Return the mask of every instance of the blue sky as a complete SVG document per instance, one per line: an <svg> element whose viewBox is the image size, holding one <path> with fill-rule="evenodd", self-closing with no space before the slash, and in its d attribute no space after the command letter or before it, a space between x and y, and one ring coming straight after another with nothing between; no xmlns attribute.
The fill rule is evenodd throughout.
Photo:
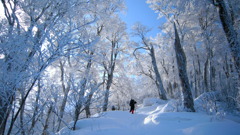
<svg viewBox="0 0 240 135"><path fill-rule="evenodd" d="M125 14L121 16L124 22L125 21L127 24L128 30L129 32L131 28L134 23L139 22L144 25L150 28L152 28L152 30L149 34L149 36L155 37L158 32L160 31L158 28L158 27L161 23L161 20L157 19L157 13L154 13L154 11L150 9L148 3L147 5L146 0L125 0L125 1L127 8L126 14Z"/></svg>

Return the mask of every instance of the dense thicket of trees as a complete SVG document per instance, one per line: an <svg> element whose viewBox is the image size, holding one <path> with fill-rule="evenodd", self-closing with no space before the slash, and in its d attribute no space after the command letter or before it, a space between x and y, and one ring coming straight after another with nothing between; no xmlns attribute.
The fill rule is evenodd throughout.
<svg viewBox="0 0 240 135"><path fill-rule="evenodd" d="M0 50L1 58L1 73L0 122L0 134L47 134L50 132L56 132L64 126L68 126L69 120L77 121L84 110L90 115L90 104L102 99L102 95L104 95L104 91L99 91L100 87L110 78L105 79L105 69L102 63L107 63L109 52L113 43L113 39L117 47L124 43L117 38L125 30L121 28L122 31L115 31L116 36L110 39L115 28L111 29L109 24L120 21L116 13L124 8L123 0L109 0L105 1L97 0L92 1L86 0L82 1L74 0L46 0L42 1L32 0L13 0L5 1L1 1L4 11L4 15L1 19L1 46ZM75 125L71 128L76 129ZM113 53L117 51L112 49ZM111 71L107 71L109 75Z"/></svg>
<svg viewBox="0 0 240 135"><path fill-rule="evenodd" d="M187 111L194 111L193 99L204 93L218 91L221 96L217 99L227 104L228 110L239 110L240 104L239 82L240 77L239 72L240 55L239 50L240 13L239 0L173 0L169 1L163 0L146 0L150 7L162 18L166 20L163 24L159 24L160 32L156 37L148 37L147 33L151 30L139 23L134 26L131 34L126 32L126 26L119 16L120 12L125 9L124 0L34 0L1 0L2 12L0 28L0 134L48 134L59 131L64 126L74 130L78 128L76 124L79 119L89 117L95 113L109 110L113 106L123 110L128 109L128 100L133 97L140 103L145 97L158 97L165 100L170 99L181 99ZM141 40L131 41L130 36L136 36ZM69 124L73 120L73 125Z"/></svg>
<svg viewBox="0 0 240 135"><path fill-rule="evenodd" d="M239 20L240 10L238 6L235 6L240 2L236 0L231 1L227 0L205 0L201 1L189 0L184 1L178 0L169 1L159 0L148 0L147 3L149 3L151 8L157 12L160 18L165 18L168 20L160 27L164 34L159 34L156 39L160 47L159 54L165 54L163 59L168 59L166 61L171 62L165 66L169 69L168 76L170 73L169 79L164 82L166 89L173 90L173 92L168 92L171 94L177 92L172 88L178 87L179 81L175 77L178 66L177 65L176 56L172 53L174 34L173 23L175 22L178 30L180 42L186 55L187 63L187 72L193 96L196 97L205 92L216 91L220 91L223 102L225 100L229 107L239 108L239 74L238 70L239 54ZM165 73L163 68L161 73ZM176 93L172 97L178 96Z"/></svg>

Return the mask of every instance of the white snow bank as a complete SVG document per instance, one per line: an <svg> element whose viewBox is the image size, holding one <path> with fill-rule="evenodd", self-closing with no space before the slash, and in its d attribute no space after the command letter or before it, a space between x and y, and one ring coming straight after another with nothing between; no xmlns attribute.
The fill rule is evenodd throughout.
<svg viewBox="0 0 240 135"><path fill-rule="evenodd" d="M224 104L219 102L221 100L220 97L220 93L219 91L215 91L213 92L209 92L201 94L201 95L194 100L194 106L196 111L201 112L206 112L210 114L213 114L219 112L223 108Z"/></svg>
<svg viewBox="0 0 240 135"><path fill-rule="evenodd" d="M140 108L136 110L136 114L131 114L127 111L117 111L107 112L100 115L96 118L91 118L77 121L77 130L73 131L67 128L63 128L57 135L157 135L161 134L166 135L240 135L240 125L238 122L226 119L218 120L212 118L213 116L202 113L178 112L163 112L171 109L169 109L172 103L177 102L173 100L165 104L159 105L155 104L152 106L147 106Z"/></svg>
<svg viewBox="0 0 240 135"><path fill-rule="evenodd" d="M209 115L199 113L179 112L170 112L166 113L157 113L150 115L149 116L145 118L144 122L146 125L150 125L155 126L161 129L152 129L152 131L154 135L158 133L164 134L177 135L238 135L240 132L239 127L240 129L240 124L229 120L216 121L216 120L213 121Z"/></svg>
<svg viewBox="0 0 240 135"><path fill-rule="evenodd" d="M131 133L131 134L135 134L137 132L139 125L143 124L142 123L142 119L144 119L144 117L143 115L139 115L131 114L127 111L114 111L110 112L107 112L100 115L100 117L84 119L85 120L79 120L77 123L77 130L73 131L67 128L63 128L57 135L80 135L78 134L85 135L110 135L108 134L115 135L121 135L125 134L127 135Z"/></svg>
<svg viewBox="0 0 240 135"><path fill-rule="evenodd" d="M165 106L164 105L161 111L162 112L180 112L184 110L184 106L183 108L182 103L180 100L172 100L174 99L170 100Z"/></svg>
<svg viewBox="0 0 240 135"><path fill-rule="evenodd" d="M145 98L143 101L143 106L146 106L144 107L149 106L153 106L155 104L165 104L167 101L156 98Z"/></svg>

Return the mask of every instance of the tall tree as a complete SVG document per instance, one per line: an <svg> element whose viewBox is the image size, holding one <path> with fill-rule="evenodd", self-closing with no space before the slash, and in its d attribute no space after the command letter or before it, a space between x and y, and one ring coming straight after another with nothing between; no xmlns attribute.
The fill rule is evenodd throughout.
<svg viewBox="0 0 240 135"><path fill-rule="evenodd" d="M110 90L113 80L115 67L117 63L117 58L119 54L122 50L122 47L124 43L124 37L126 40L126 26L124 22L122 22L116 15L116 17L112 19L109 23L111 23L111 27L107 27L106 29L107 35L106 37L107 43L110 46L107 51L111 54L104 52L103 55L105 57L105 61L103 61L103 66L107 74L106 87L105 95L104 96L103 111L107 111L108 107L109 100ZM109 56L106 55L108 54Z"/></svg>
<svg viewBox="0 0 240 135"><path fill-rule="evenodd" d="M159 71L155 54L155 50L154 47L153 42L150 41L150 39L147 39L146 34L150 31L146 27L138 23L136 24L135 24L133 28L134 32L134 34L140 38L143 45L142 47L139 47L135 49L135 51L139 49L143 49L148 51L151 58L151 64L152 64L155 76L155 83L158 90L158 94L160 99L167 100L166 92L164 88L163 84Z"/></svg>
<svg viewBox="0 0 240 135"><path fill-rule="evenodd" d="M175 39L174 47L175 47L176 56L178 67L178 71L182 87L183 98L184 106L187 110L188 111L195 112L193 99L189 82L187 74L187 69L186 64L187 66L186 58L185 54L181 45L180 39L179 37L175 23L174 22Z"/></svg>
<svg viewBox="0 0 240 135"><path fill-rule="evenodd" d="M59 65L60 63L59 67L61 72L61 80L60 78L62 86L63 98L62 102L59 108L59 114L60 112L59 116L60 115L58 119L58 122L57 131L61 130L60 129L62 120L64 113L64 112L66 105L68 96L70 89L70 85L71 73L70 73L68 81L65 80L65 71L64 66L66 62L67 61L61 61L60 59ZM67 82L67 84L64 83Z"/></svg>
<svg viewBox="0 0 240 135"><path fill-rule="evenodd" d="M87 84L89 80L89 77L92 65L92 58L94 53L93 51L91 51L87 53L91 53L89 55L89 57L87 61L86 67L83 76L84 74L84 76L80 82L80 90L78 94L78 96L75 107L74 118L73 130L77 129L76 128L76 124L78 120L79 116L81 112L81 110L84 105L84 97L86 90Z"/></svg>
<svg viewBox="0 0 240 135"><path fill-rule="evenodd" d="M72 55L70 50L73 50L81 48L82 43L78 41L79 35L84 28L93 24L100 18L104 18L104 17L101 11L107 11L104 9L109 8L105 2L99 1L93 1L85 0L81 1L71 0L59 0L55 1L49 0L40 1L32 0L24 0L20 1L16 0L7 0L9 1L2 0L1 3L3 5L5 18L3 19L5 28L1 33L0 50L0 54L4 56L0 61L2 66L0 72L1 73L0 90L1 94L0 99L0 134L6 133L10 135L20 114L22 118L28 119L27 118L24 113L24 106L39 77L52 62L63 56ZM22 91L21 105L15 106L14 113L10 113L13 105L19 103L17 100L19 95L16 91ZM112 4L112 8L119 7L111 1L107 4ZM105 6L95 6L101 3ZM6 128L7 122L8 122L10 126ZM92 11L96 14L92 17Z"/></svg>
<svg viewBox="0 0 240 135"><path fill-rule="evenodd" d="M238 35L235 29L234 28L234 22L235 22L234 18L234 14L231 14L231 12L229 8L227 7L231 7L231 5L227 5L227 1L226 3L225 0L212 0L212 2L217 8L218 6L219 15L221 22L222 25L227 38L233 59L234 59L235 67L239 77L240 78L240 44L238 39Z"/></svg>

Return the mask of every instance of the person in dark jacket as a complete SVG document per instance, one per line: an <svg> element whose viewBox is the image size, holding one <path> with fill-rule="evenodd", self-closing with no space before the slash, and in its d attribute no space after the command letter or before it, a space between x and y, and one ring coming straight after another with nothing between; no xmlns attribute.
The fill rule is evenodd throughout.
<svg viewBox="0 0 240 135"><path fill-rule="evenodd" d="M135 100L131 99L130 102L129 106L130 104L130 111L133 115L134 113L135 105L137 102Z"/></svg>

